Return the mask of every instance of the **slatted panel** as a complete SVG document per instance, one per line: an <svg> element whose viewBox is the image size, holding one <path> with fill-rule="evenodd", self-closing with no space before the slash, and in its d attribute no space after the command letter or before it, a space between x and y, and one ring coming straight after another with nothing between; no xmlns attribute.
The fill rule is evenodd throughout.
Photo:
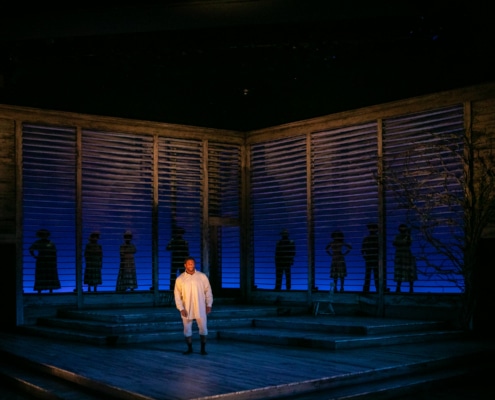
<svg viewBox="0 0 495 400"><path fill-rule="evenodd" d="M391 243L398 232L399 223L405 223L410 226L413 242L412 250L418 261L418 281L414 283L414 291L427 292L458 292L458 284L462 282L460 275L436 274L433 265L446 272L454 270L452 263L432 247L419 232L422 224L438 224L434 230L434 235L444 243L451 244L450 249L462 260L462 250L455 245L458 240L452 240L455 236L462 238L463 211L458 202L446 205L430 203L443 195L452 195L462 200L462 189L457 179L462 177L462 165L460 157L456 157L452 151L447 151L445 147L448 142L450 147L462 152L463 118L463 106L435 110L384 120L384 146L385 176L388 183L386 194L387 211L386 216L388 252L386 261L393 281L393 265L394 249ZM427 218L421 217L406 203L410 200L414 201L422 210L429 209ZM420 194L413 198L414 193ZM405 290L409 290L406 283Z"/></svg>
<svg viewBox="0 0 495 400"><path fill-rule="evenodd" d="M99 242L103 248L102 286L97 289L104 291L115 291L120 262L120 246L123 242L123 235L126 230L132 231L133 237L132 242L138 248L135 256L138 286L137 290L149 290L152 280L151 220L152 192L152 137L106 132L82 131L82 195L83 217L83 240L87 239L92 231L100 231L101 237Z"/></svg>
<svg viewBox="0 0 495 400"><path fill-rule="evenodd" d="M276 243L281 237L280 232L284 229L288 229L290 238L295 241L296 249L296 254L292 271L292 290L307 290L308 282L307 224L306 159L306 137L296 137L253 145L251 151L252 156L251 165L251 192L253 236L252 241L254 268L254 284L260 289L273 289L275 285L275 266L274 259ZM285 289L285 277L281 287Z"/></svg>
<svg viewBox="0 0 495 400"><path fill-rule="evenodd" d="M26 124L23 128L23 278L24 293L32 293L34 288L35 262L28 249L37 238L36 233L40 228L48 229L51 233L50 238L55 245L57 252L58 276L61 286L57 292L74 291L76 279L75 241L75 194L76 138L74 129L30 125Z"/></svg>
<svg viewBox="0 0 495 400"><path fill-rule="evenodd" d="M366 225L370 222L378 222L378 189L375 177L377 173L377 134L376 123L368 124L312 134L311 138L312 188L314 225L315 231L315 266L316 286L321 290L330 290L330 267L332 259L326 252L327 245L332 241L331 233L337 229L344 233L344 242L350 244L352 248L345 258L347 273L344 283L344 291L362 291L365 269L361 250L362 240L368 233Z"/></svg>
<svg viewBox="0 0 495 400"><path fill-rule="evenodd" d="M159 212L159 289L170 289L171 252L166 250L167 244L172 237L172 226L182 227L185 231L183 238L189 243L189 252L196 260L197 269L202 270L201 260L202 256L201 249L202 205L203 198L202 187L203 176L202 167L202 141L190 140L171 139L159 137L158 144Z"/></svg>
<svg viewBox="0 0 495 400"><path fill-rule="evenodd" d="M151 136L104 132L82 131L82 195L84 240L94 230L100 230L104 254L102 290L114 291L118 272L118 251L125 229L132 230L138 251L136 255L139 290L148 290L151 285L153 170L153 141ZM331 258L324 252L332 231L340 228L353 249L346 258L348 270L345 287L348 291L361 291L364 277L364 261L360 253L361 242L366 234L366 224L378 218L377 169L377 133L374 123L311 134L311 192L313 208L316 287L328 291ZM308 242L306 176L306 135L254 144L251 149L251 210L253 231L252 246L255 283L260 289L273 289L275 282L274 251L281 230L286 228L296 243L296 259L292 270L293 290L306 290L308 285ZM27 251L40 227L49 229L58 251L62 292L75 289L75 211L75 182L76 160L75 133L74 129L25 125L23 135L24 288L26 293L32 292L34 283L34 260ZM203 192L203 141L172 139L160 137L158 141L159 221L159 289L169 289L170 253L165 250L174 224L184 227L192 255L201 261ZM408 169L421 177L427 165L447 165L455 174L463 171L459 160L433 150L463 131L463 110L461 106L384 120L384 153L385 171L402 174L409 180ZM208 195L210 217L238 218L240 178L240 147L209 142L208 168L210 191ZM223 287L240 286L239 259L239 226L223 226L219 232ZM393 248L391 244L399 223L405 220L413 225L418 222L402 208L389 189L386 193L386 260L389 286L393 285ZM417 291L450 292L458 290L455 283L443 280L421 263ZM449 267L420 237L415 236L416 254L421 248L430 261ZM435 211L438 218L460 221L461 209L441 208ZM436 191L444 184L439 176L424 178L424 191ZM450 191L460 190L449 182Z"/></svg>
<svg viewBox="0 0 495 400"><path fill-rule="evenodd" d="M239 221L241 177L241 155L239 146L210 142L208 149L208 182L209 190L208 201L210 217L218 217L232 219L231 223L216 227L218 240L216 249L210 249L210 257L214 253L217 265L210 264L210 277L218 279L221 283L221 288L240 288L240 230Z"/></svg>

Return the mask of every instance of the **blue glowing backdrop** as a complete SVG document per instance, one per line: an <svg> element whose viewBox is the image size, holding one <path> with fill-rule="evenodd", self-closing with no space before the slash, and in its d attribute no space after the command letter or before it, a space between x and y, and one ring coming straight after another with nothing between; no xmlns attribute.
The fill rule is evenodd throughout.
<svg viewBox="0 0 495 400"><path fill-rule="evenodd" d="M394 287L394 250L392 243L400 223L411 225L412 253L422 253L449 269L448 260L443 260L414 229L416 216L400 204L393 191L378 184L378 177L388 171L411 176L411 168L422 171L425 159L438 159L455 171L462 171L462 164L446 155L436 154L433 146L423 146L430 141L463 134L463 110L461 106L382 120L380 127L376 121L329 130L272 139L250 144L248 168L242 169L241 146L197 139L179 139L135 133L103 132L51 126L24 125L22 146L23 192L23 287L25 293L34 293L36 261L29 251L39 229L47 229L56 248L58 272L61 286L56 292L73 292L77 283L77 265L81 266L81 280L85 269L83 251L91 233L98 230L103 251L102 282L97 291L115 292L120 260L119 249L126 231L132 232L132 241L136 247L135 261L139 291L148 291L153 285L153 264L157 265L159 290L170 289L171 253L165 249L176 227L182 227L191 255L197 258L199 270L206 251L210 276L216 288L241 288L241 174L245 173L249 182L249 266L254 290L273 290L275 286L274 253L281 231L286 229L297 247L292 272L292 290L329 290L331 257L326 250L335 230L341 231L351 250L345 256L346 269L345 291L362 291L364 281L364 262L360 247L370 222L379 223L384 230L383 254L388 287ZM446 281L418 258L416 292L459 292L459 287L452 281ZM462 210L440 209L432 211L438 218L458 221L457 229L462 230ZM424 150L416 162L406 161L406 154L417 148ZM439 226L438 234L448 236L453 226ZM433 180L424 184L433 191L439 183Z"/></svg>

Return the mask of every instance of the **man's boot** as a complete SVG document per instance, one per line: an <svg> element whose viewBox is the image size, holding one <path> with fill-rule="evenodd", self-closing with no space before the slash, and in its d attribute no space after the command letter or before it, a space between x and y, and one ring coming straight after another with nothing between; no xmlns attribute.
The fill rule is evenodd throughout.
<svg viewBox="0 0 495 400"><path fill-rule="evenodd" d="M182 353L185 355L187 355L192 353L193 352L192 345L192 337L186 337L185 339L188 349Z"/></svg>
<svg viewBox="0 0 495 400"><path fill-rule="evenodd" d="M206 355L208 354L205 349L206 343L206 335L200 335L201 345L201 353L202 355Z"/></svg>

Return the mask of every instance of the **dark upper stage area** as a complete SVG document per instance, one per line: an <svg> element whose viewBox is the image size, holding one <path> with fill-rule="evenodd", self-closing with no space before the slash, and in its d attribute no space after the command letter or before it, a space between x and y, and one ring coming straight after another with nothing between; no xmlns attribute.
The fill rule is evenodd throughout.
<svg viewBox="0 0 495 400"><path fill-rule="evenodd" d="M146 1L116 5L44 5L16 3L0 15L0 104L5 104L154 121L247 131L425 94L493 81L494 24L488 1L352 1L271 0L262 1L221 0L183 1Z"/></svg>

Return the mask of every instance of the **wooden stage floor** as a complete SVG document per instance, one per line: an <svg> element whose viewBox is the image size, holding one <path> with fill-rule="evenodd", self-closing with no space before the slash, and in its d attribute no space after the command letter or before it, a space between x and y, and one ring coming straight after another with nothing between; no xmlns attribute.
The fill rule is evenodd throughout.
<svg viewBox="0 0 495 400"><path fill-rule="evenodd" d="M81 376L85 378L120 388L123 392L123 398L140 400L153 399L187 400L196 399L240 399L269 398L277 394L286 394L299 385L316 386L321 382L353 375L395 368L406 368L410 364L431 362L456 355L462 355L485 349L493 351L495 347L493 342L462 340L420 343L336 350L240 342L209 337L207 347L208 355L199 355L199 337L195 334L193 343L195 352L190 355L182 355L185 345L184 341L176 341L129 344L124 346L100 346L1 332L0 337L0 351L7 351ZM313 398L301 396L296 398Z"/></svg>

